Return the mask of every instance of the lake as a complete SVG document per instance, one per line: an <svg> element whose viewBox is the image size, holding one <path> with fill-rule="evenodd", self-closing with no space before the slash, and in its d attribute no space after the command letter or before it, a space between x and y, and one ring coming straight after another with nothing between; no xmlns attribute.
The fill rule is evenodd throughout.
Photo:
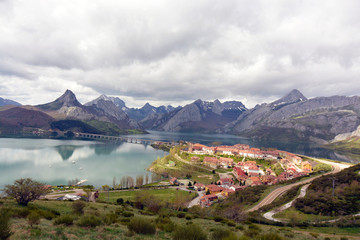
<svg viewBox="0 0 360 240"><path fill-rule="evenodd" d="M0 190L6 184L11 184L16 179L28 177L53 185L66 184L70 181L76 179L88 179L87 184L91 184L97 187L106 184L112 186L114 176L118 184L123 176L130 176L134 178L139 175L149 174L149 178L151 178L151 174L145 170L158 156L163 157L165 152L161 150L157 150L149 146L139 144L123 143L106 143L87 141L65 140L33 139L22 139L0 138Z"/></svg>
<svg viewBox="0 0 360 240"><path fill-rule="evenodd" d="M233 145L238 143L251 145L251 147L262 148L262 147L269 148L276 148L282 150L313 157L318 158L323 158L355 163L359 162L357 160L347 156L341 154L332 150L326 149L314 143L306 144L302 143L298 143L269 141L259 141L247 138L237 136L233 135L223 134L216 134L182 133L167 132L155 131L147 131L151 134L141 135L132 135L128 136L142 139L147 140L154 140L165 141L169 142L182 140L191 142L195 143L199 143L207 145L211 145L213 142L217 142L223 145Z"/></svg>
<svg viewBox="0 0 360 240"><path fill-rule="evenodd" d="M139 175L152 175L145 170L156 158L164 156L165 151L157 150L147 145L128 143L118 143L69 140L25 139L0 138L0 190L6 184L11 184L15 179L29 177L53 185L66 184L70 181L76 179L87 179L89 184L99 187L105 184L112 186L113 178L116 177L116 183L119 183L121 178L125 176L130 176L134 178ZM169 141L167 142L182 140L200 143L209 145L214 142L219 142L224 145L231 145L239 143L247 144L253 147L269 147L310 156L351 162L352 159L330 150L325 149L313 144L299 144L272 142L258 142L253 140L231 135L217 134L204 134L174 133L153 131L149 131L151 134L141 135L133 135L129 136L149 140Z"/></svg>

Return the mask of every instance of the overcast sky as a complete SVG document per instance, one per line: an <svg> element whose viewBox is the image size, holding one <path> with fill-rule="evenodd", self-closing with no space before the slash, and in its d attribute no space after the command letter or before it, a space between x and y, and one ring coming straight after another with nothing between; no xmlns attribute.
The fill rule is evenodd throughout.
<svg viewBox="0 0 360 240"><path fill-rule="evenodd" d="M68 89L73 90L82 104L103 94L120 97L130 106L142 106L146 101L156 106L163 104L183 105L200 98L204 100L240 100L248 107L252 107L257 103L270 102L286 94L294 88L298 89L307 97L338 95L360 95L360 0L284 1L229 0L225 1L178 0L157 1L149 0L131 1L105 0L0 0L0 97L12 99L23 104L38 104L52 101Z"/></svg>

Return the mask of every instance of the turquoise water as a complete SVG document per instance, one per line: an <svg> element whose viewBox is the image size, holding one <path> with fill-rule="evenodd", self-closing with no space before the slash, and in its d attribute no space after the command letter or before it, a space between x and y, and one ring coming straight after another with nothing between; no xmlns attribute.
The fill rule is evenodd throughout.
<svg viewBox="0 0 360 240"><path fill-rule="evenodd" d="M53 185L66 184L70 181L76 179L87 179L89 184L99 187L105 184L112 186L114 176L118 185L121 178L125 176L130 176L134 178L139 175L143 175L148 174L150 179L151 174L145 170L156 158L164 156L165 152L158 150L146 145L129 143L107 143L87 141L78 141L39 139L22 139L0 138L0 189L6 184L11 184L16 179L28 177ZM239 143L249 144L252 147L269 147L314 157L331 159L349 162L353 160L333 151L325 149L313 144L301 144L270 142L259 142L231 135L215 134L206 134L172 133L166 132L150 131L150 134L142 135L132 135L132 137L151 140L168 141L175 141L182 140L206 144L210 144L214 142L219 142L224 145L231 145Z"/></svg>
<svg viewBox="0 0 360 240"><path fill-rule="evenodd" d="M0 189L6 184L11 184L16 179L28 177L53 185L66 184L70 181L76 179L88 179L87 184L91 184L99 187L105 184L112 186L114 176L118 184L123 176L130 176L134 178L139 175L151 174L145 170L157 157L165 154L163 151L154 149L152 147L139 144L123 143L118 144L110 143L103 143L87 141L73 141L59 140L37 139L18 139L0 138Z"/></svg>

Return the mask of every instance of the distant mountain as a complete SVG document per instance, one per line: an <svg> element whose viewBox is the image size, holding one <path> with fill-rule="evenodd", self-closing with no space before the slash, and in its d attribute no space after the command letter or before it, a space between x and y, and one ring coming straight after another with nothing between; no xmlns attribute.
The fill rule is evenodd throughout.
<svg viewBox="0 0 360 240"><path fill-rule="evenodd" d="M343 96L321 97L308 99L297 90L294 90L282 98L272 103L259 105L243 113L234 121L226 125L223 129L224 132L236 134L268 140L267 139L289 141L317 141L324 142L332 139L337 135L342 133L354 131L360 123L360 97L347 97Z"/></svg>
<svg viewBox="0 0 360 240"><path fill-rule="evenodd" d="M174 110L175 109L174 107L170 105L168 106L163 106L155 107L151 105L148 103L147 103L141 108L126 108L125 110L127 114L128 114L130 118L135 120L140 121L154 114L165 114L170 112Z"/></svg>
<svg viewBox="0 0 360 240"><path fill-rule="evenodd" d="M12 105L17 106L21 106L21 104L15 101L9 99L5 99L0 97L0 106Z"/></svg>
<svg viewBox="0 0 360 240"><path fill-rule="evenodd" d="M123 110L125 110L125 108L127 108L124 101L117 97L110 97L103 94L101 96L96 99L85 104L86 106L90 106L95 104L95 105L101 100L110 101L114 103L117 107Z"/></svg>
<svg viewBox="0 0 360 240"><path fill-rule="evenodd" d="M129 117L125 111L122 109L126 108L125 104L122 100L118 98L108 97L104 95L101 95L100 97L92 101L85 104L85 106L91 107L103 112L103 115L107 116L111 119L115 119L111 122L113 122L120 126L124 128L128 128L141 129L141 127L138 123L138 122L131 119Z"/></svg>
<svg viewBox="0 0 360 240"><path fill-rule="evenodd" d="M218 100L211 102L203 101L199 99L193 103L186 106L180 109L176 109L170 112L161 116L159 114L156 119L152 119L154 123L152 129L165 131L186 132L214 132L219 129L220 129L226 124L238 118L241 113L247 110L241 102L234 101L222 103ZM149 117L147 120L148 122L151 120ZM144 120L140 123L144 124Z"/></svg>
<svg viewBox="0 0 360 240"><path fill-rule="evenodd" d="M38 108L44 111L55 118L60 120L61 119L79 120L86 121L93 121L93 120L106 122L113 123L121 129L140 129L141 127L135 122L129 119L127 115L119 108L115 105L113 101L107 99L105 95L101 96L93 101L88 103L86 106L81 104L77 99L74 93L70 90L66 90L64 94L54 101L49 103L36 106Z"/></svg>

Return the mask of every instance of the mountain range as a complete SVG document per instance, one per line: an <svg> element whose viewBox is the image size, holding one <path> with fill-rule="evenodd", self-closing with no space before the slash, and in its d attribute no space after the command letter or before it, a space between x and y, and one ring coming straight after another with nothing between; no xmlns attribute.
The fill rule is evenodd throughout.
<svg viewBox="0 0 360 240"><path fill-rule="evenodd" d="M326 142L330 141L339 135L346 136L355 131L360 124L360 97L355 97L340 96L307 98L299 91L295 89L283 97L273 102L260 104L248 110L240 101L228 101L222 103L218 100L212 101L204 101L199 99L183 107L163 106L155 107L147 103L141 108L128 108L122 99L103 95L83 105L77 99L74 93L68 90L61 96L52 102L35 106L14 106L14 102L7 100L13 106L5 106L0 109L0 131L16 132L25 127L33 127L45 129L64 131L68 130L90 132L115 135L129 133L135 130L142 132L146 129L163 131L184 132L227 133L266 140ZM38 124L31 120L39 118Z"/></svg>

